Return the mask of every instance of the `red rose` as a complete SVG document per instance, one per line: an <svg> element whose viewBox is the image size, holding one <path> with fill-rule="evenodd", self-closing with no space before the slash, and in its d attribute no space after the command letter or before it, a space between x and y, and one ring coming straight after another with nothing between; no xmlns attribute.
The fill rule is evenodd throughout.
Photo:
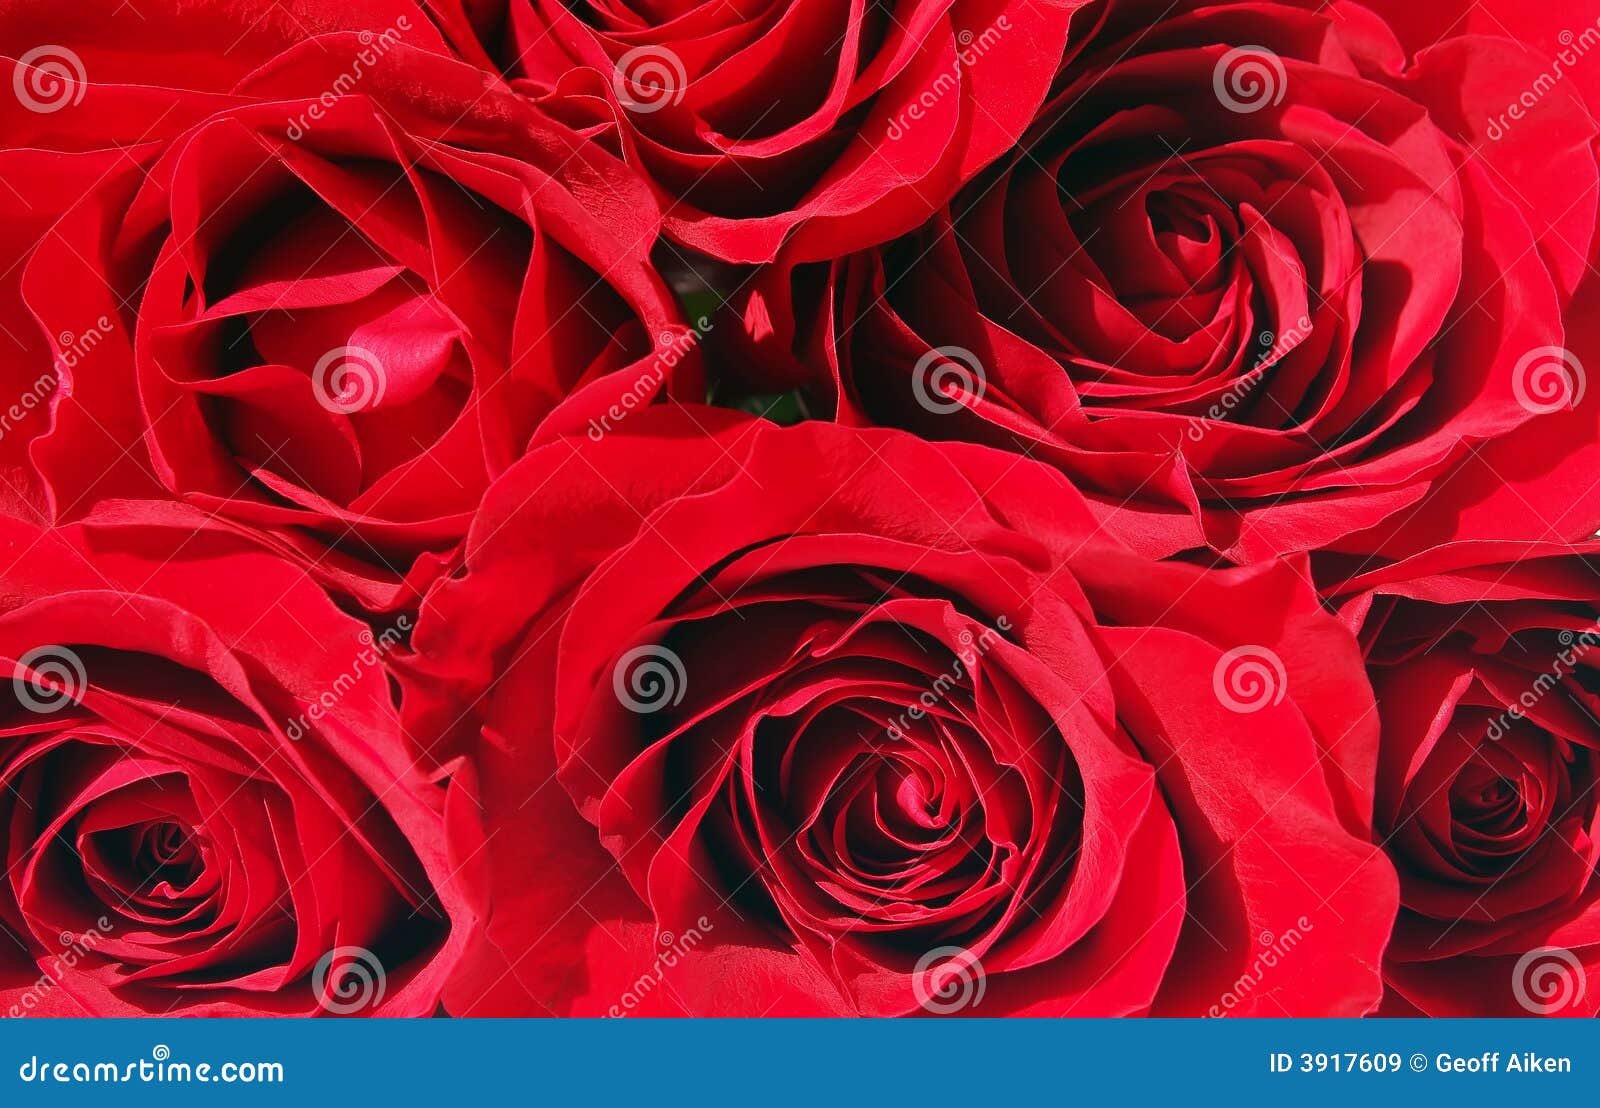
<svg viewBox="0 0 1600 1108"><path fill-rule="evenodd" d="M1125 536L1156 555L1205 545L1238 561L1321 547L1402 555L1454 537L1578 538L1600 525L1600 497L1564 455L1595 452L1600 402L1585 389L1597 284L1582 308L1571 301L1593 253L1599 180L1592 146L1597 129L1573 82L1539 80L1551 63L1541 48L1454 30L1453 5L1423 4L1438 31L1408 54L1380 16L1358 5L1116 2L1084 11L1099 22L1064 63L1055 93L1015 152L975 180L926 227L886 247L822 265L773 267L745 291L743 323L757 354L733 368L771 388L809 382L835 403L839 421L904 426L926 437L981 442L1042 459L1066 472ZM1545 93L1516 123L1498 121L1522 89Z"/></svg>
<svg viewBox="0 0 1600 1108"><path fill-rule="evenodd" d="M472 808L458 784L446 790L416 777L391 699L381 657L404 639L404 620L374 632L338 610L304 573L184 511L167 526L92 521L55 532L0 518L0 545L7 549L0 623L4 738L0 742L0 826L4 826L4 882L0 886L0 1015L430 1015L475 922L445 854L446 827Z"/></svg>
<svg viewBox="0 0 1600 1108"><path fill-rule="evenodd" d="M1474 542L1449 546L1356 579L1337 591L1353 594L1345 614L1361 632L1383 726L1376 795L1376 830L1400 873L1402 911L1386 956L1386 979L1402 1000L1392 1007L1436 1016L1593 1015L1600 1010L1600 878L1596 874L1600 768L1600 622L1600 547Z"/></svg>
<svg viewBox="0 0 1600 1108"><path fill-rule="evenodd" d="M664 388L704 396L670 295L646 258L659 224L648 194L616 160L547 121L497 78L450 58L428 19L410 3L300 4L241 27L232 6L211 0L174 9L23 7L0 20L6 42L65 43L6 74L35 93L0 109L24 134L2 153L7 181L27 199L20 215L0 226L14 275L0 291L0 343L12 342L7 380L36 401L4 438L22 509L67 519L106 497L174 495L261 537L368 606L407 602L447 562L488 482L521 455L545 414L566 395L589 387L598 413L624 395L642 404ZM677 350L669 371L657 350Z"/></svg>
<svg viewBox="0 0 1600 1108"><path fill-rule="evenodd" d="M639 414L622 435L566 437L534 451L492 488L467 543L465 574L441 585L424 605L403 695L408 729L443 757L470 753L483 779L492 919L445 997L452 1013L795 1015L971 1010L976 1014L1362 1014L1379 1001L1378 960L1393 917L1394 876L1367 839L1376 732L1355 643L1287 563L1226 572L1148 563L1100 536L1081 498L1052 470L978 447L937 448L902 434L809 423L788 429L715 410L666 407Z"/></svg>
<svg viewBox="0 0 1600 1108"><path fill-rule="evenodd" d="M831 257L907 232L945 202L960 185L1014 142L1044 97L1064 47L1072 14L1086 0L901 0L881 5L823 4L798 0L752 5L715 4L684 12L560 0L428 0L457 44L501 65L532 92L599 128L614 126L628 157L670 205L665 228L673 239L725 261L771 261L783 244L805 259Z"/></svg>

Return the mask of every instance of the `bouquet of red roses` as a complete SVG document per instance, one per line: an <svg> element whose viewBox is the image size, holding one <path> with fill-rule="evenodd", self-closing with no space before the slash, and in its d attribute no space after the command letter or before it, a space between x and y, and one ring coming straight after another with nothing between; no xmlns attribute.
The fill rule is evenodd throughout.
<svg viewBox="0 0 1600 1108"><path fill-rule="evenodd" d="M14 1015L1595 1015L1600 994L1600 401L1585 374L1600 358L1600 0L883 0L154 0L0 4L0 678L0 1011Z"/></svg>

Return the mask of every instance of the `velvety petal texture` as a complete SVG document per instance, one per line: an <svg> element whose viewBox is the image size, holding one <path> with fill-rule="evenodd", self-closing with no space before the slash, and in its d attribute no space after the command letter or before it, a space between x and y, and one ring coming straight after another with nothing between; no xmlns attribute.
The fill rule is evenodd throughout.
<svg viewBox="0 0 1600 1108"><path fill-rule="evenodd" d="M1600 1013L1600 383L1600 0L0 0L0 1016L1129 1017L1593 1016Z"/></svg>
<svg viewBox="0 0 1600 1108"><path fill-rule="evenodd" d="M1044 99L1082 0L743 0L737 3L679 3L540 0L426 0L444 29L465 52L501 67L517 87L585 128L612 139L662 199L668 235L677 243L728 262L766 262L784 249L810 260L833 257L907 232L945 203L957 188L1014 143Z"/></svg>
<svg viewBox="0 0 1600 1108"><path fill-rule="evenodd" d="M1472 542L1451 545L1338 585L1346 618L1362 637L1382 722L1374 824L1400 875L1402 911L1386 956L1385 975L1398 1000L1426 1014L1444 1016L1527 1015L1593 1016L1600 1008L1600 882L1596 876L1597 796L1600 617L1600 547L1596 546Z"/></svg>
<svg viewBox="0 0 1600 1108"><path fill-rule="evenodd" d="M903 434L805 424L788 429L713 409L641 412L623 436L559 438L537 449L493 486L468 541L465 572L429 596L403 681L407 728L441 761L468 755L479 764L489 839L489 924L445 1001L458 1014L885 1015L947 1011L983 991L979 1015L1203 1014L1226 997L1263 942L1295 932L1300 971L1271 975L1238 1004L1240 1012L1359 1015L1375 1006L1396 885L1387 861L1367 841L1377 726L1353 641L1289 564L1216 574L1184 565L1152 566L1103 534L1086 504L1052 469L981 448L940 449ZM1231 692L1243 651L1272 662L1265 703L1245 705ZM1256 622L1227 618L1239 609L1274 613Z"/></svg>
<svg viewBox="0 0 1600 1108"><path fill-rule="evenodd" d="M902 426L928 438L978 442L1050 462L1080 485L1112 528L1152 555L1205 548L1238 562L1322 548L1400 557L1453 538L1586 538L1600 523L1600 492L1562 463L1596 441L1596 408L1583 365L1593 346L1597 125L1578 84L1550 77L1545 50L1500 33L1467 33L1440 5L1433 38L1401 40L1380 13L1358 5L1116 1L1084 9L1050 99L1018 146L917 231L880 248L821 263L796 255L749 277L736 298L728 370L767 390L802 385L842 423ZM1600 4L1562 5L1577 27L1600 20ZM1536 111L1519 106L1526 89L1538 90Z"/></svg>
<svg viewBox="0 0 1600 1108"><path fill-rule="evenodd" d="M664 393L703 397L692 335L647 256L660 224L648 191L613 157L545 117L498 79L454 58L423 11L397 2L389 13L326 7L288 29L271 20L240 29L229 4L208 0L129 26L130 7L111 14L111 27L144 46L134 58L89 45L74 56L84 73L79 99L47 114L14 108L34 133L12 151L6 179L21 181L26 214L2 227L13 276L0 293L8 383L38 396L5 448L19 513L70 520L105 499L170 495L251 534L369 609L414 607L427 583L448 565L486 486L524 452L539 422L561 399L592 386L597 414L622 393L638 404ZM77 36L35 8L0 15L0 37ZM204 69L184 64L192 50L214 58Z"/></svg>
<svg viewBox="0 0 1600 1108"><path fill-rule="evenodd" d="M404 644L406 623L375 629L339 611L306 573L192 514L165 525L104 515L56 532L0 520L5 589L1 603L0 824L5 827L0 922L10 939L0 951L0 1011L12 1015L430 1015L476 924L476 912L446 852L447 825L459 821L466 773L454 784L429 780L415 770L390 693L382 656Z"/></svg>

